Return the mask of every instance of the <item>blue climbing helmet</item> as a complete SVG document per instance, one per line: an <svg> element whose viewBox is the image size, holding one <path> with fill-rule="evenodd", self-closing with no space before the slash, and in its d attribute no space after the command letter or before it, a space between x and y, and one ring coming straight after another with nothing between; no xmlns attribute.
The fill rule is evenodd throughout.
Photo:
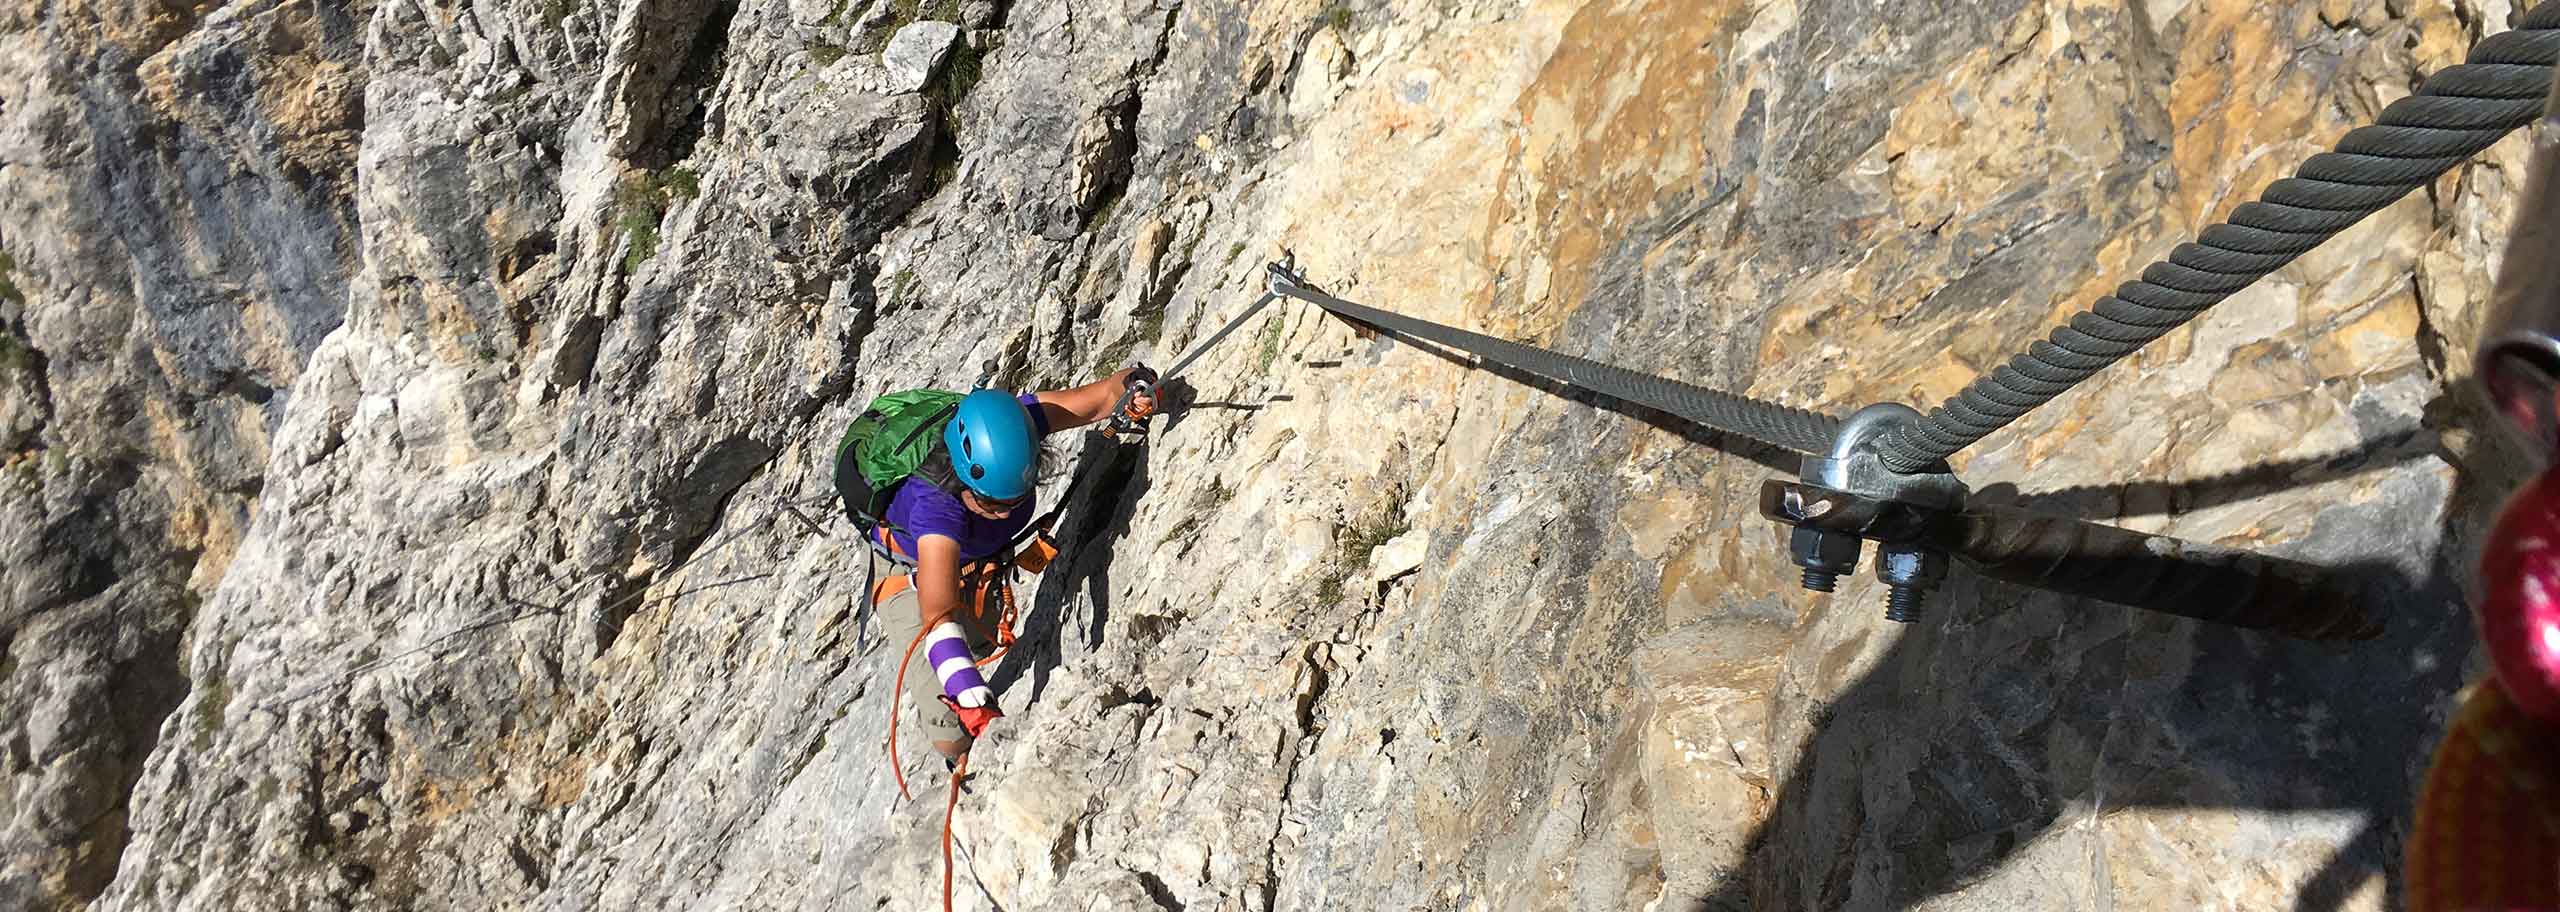
<svg viewBox="0 0 2560 912"><path fill-rule="evenodd" d="M1028 495L1033 487L1037 443L1030 417L1021 402L1005 392L981 388L964 396L944 430L944 441L956 478L980 496L999 501L1012 501Z"/></svg>

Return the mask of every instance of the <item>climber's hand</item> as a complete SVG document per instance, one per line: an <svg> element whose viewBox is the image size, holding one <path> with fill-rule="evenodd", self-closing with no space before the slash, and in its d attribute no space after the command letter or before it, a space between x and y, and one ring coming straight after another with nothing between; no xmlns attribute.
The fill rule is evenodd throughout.
<svg viewBox="0 0 2560 912"><path fill-rule="evenodd" d="M982 736L987 727L996 719L1004 716L999 706L991 702L984 706L976 707L964 707L945 694L939 698L958 718L967 734L974 739Z"/></svg>
<svg viewBox="0 0 2560 912"><path fill-rule="evenodd" d="M1159 381L1157 373L1144 365L1136 365L1128 369L1124 382L1130 396L1122 412L1131 419L1143 419L1154 414L1159 403L1157 393Z"/></svg>

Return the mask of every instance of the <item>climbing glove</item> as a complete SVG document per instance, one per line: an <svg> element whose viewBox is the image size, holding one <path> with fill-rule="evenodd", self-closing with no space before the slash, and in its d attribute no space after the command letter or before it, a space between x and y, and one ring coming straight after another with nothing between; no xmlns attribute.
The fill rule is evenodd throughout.
<svg viewBox="0 0 2560 912"><path fill-rule="evenodd" d="M972 739L981 737L987 728L994 720L1003 716L1000 707L991 701L985 705L977 707L964 707L947 695L940 696L940 700L957 716L965 731Z"/></svg>
<svg viewBox="0 0 2560 912"><path fill-rule="evenodd" d="M1124 411L1128 418L1142 420L1154 414L1157 405L1159 377L1156 371L1140 363L1131 367L1125 381L1125 386L1135 392L1128 399Z"/></svg>

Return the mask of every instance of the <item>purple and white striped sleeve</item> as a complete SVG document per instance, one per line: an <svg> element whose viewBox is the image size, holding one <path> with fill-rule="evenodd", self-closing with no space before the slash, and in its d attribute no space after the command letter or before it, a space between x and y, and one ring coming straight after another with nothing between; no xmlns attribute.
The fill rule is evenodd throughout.
<svg viewBox="0 0 2560 912"><path fill-rule="evenodd" d="M992 694L975 665L975 659L967 645L964 632L957 623L946 621L934 627L927 635L926 656L942 686L944 694L962 708L984 707L992 701Z"/></svg>

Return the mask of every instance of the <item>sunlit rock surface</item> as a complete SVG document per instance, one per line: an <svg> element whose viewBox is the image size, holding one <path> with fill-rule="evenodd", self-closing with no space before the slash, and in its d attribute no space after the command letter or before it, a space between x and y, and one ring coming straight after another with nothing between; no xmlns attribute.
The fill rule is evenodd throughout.
<svg viewBox="0 0 2560 912"><path fill-rule="evenodd" d="M1262 262L1290 250L1315 283L1365 303L1811 409L1936 402L2448 64L2515 10L2485 2L1324 3L428 1L12 5L0 25L0 906L43 908L932 908L940 902L941 771L909 733L905 802L883 752L895 650L856 611L864 569L821 474L844 423L874 393L922 385L1065 386L1137 359L1162 367L1255 298ZM2524 161L2512 139L1956 460L1982 497L2330 564L2390 619L2381 641L2309 646L1954 575L1918 625L1888 625L1872 578L1805 594L1753 496L1787 455L1502 377L1281 301L1190 369L1188 400L1141 450L1075 438L1065 561L1024 585L1024 642L995 674L1009 715L977 753L957 818L966 909L2389 909L2415 783L2451 692L2477 664L2460 600L2479 520L2517 471L2460 388Z"/></svg>

